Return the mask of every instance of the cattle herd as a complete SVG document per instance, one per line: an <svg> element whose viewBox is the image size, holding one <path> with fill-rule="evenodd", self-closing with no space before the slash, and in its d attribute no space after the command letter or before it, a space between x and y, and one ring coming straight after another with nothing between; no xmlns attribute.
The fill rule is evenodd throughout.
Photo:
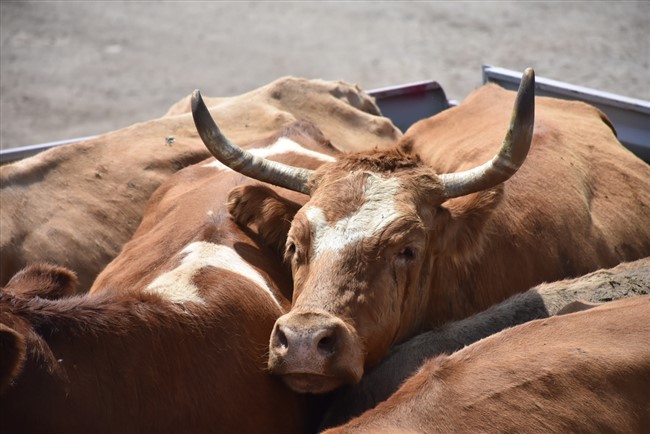
<svg viewBox="0 0 650 434"><path fill-rule="evenodd" d="M237 97L203 99L198 90L173 106L164 116L0 167L0 433L296 433L649 432L650 423L650 166L620 145L613 126L602 112L584 103L535 96L534 72L526 69L517 93L489 84L474 91L461 103L400 132L361 88L347 83L286 77Z"/></svg>

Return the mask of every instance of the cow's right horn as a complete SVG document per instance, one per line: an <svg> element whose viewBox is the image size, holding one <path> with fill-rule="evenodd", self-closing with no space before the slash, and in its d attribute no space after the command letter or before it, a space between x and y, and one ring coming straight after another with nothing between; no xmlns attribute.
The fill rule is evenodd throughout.
<svg viewBox="0 0 650 434"><path fill-rule="evenodd" d="M535 103L534 98L535 76L532 68L527 68L523 73L513 110L510 125L500 150L494 158L480 166L462 172L443 174L439 175L444 190L444 194L447 199L461 196L491 188L509 179L519 168L523 163L528 153L532 139L533 132Z"/></svg>
<svg viewBox="0 0 650 434"><path fill-rule="evenodd" d="M198 132L203 142L215 158L228 167L244 175L255 179L302 193L309 194L307 183L313 172L312 170L294 167L259 157L239 147L226 138L221 132L212 118L198 90L195 90L192 95L192 114Z"/></svg>

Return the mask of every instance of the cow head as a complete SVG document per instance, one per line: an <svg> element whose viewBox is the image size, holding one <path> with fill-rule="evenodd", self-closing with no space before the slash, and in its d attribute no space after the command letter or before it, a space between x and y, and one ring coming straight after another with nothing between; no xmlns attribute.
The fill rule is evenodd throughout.
<svg viewBox="0 0 650 434"><path fill-rule="evenodd" d="M373 365L384 356L392 344L414 332L422 324L423 308L429 301L430 258L446 248L449 232L457 229L449 226L450 211L441 205L449 199L489 190L505 181L515 173L526 158L532 137L534 110L534 72L528 68L523 76L509 129L499 152L491 161L468 171L438 175L415 155L399 148L346 155L313 171L292 167L261 159L237 147L221 135L196 91L193 100L193 113L199 134L210 151L223 163L248 176L310 195L309 201L295 214L287 237L285 257L291 265L294 282L292 310L278 319L272 332L268 365L271 372L282 376L289 386L299 392L324 393L346 383L358 383L366 366Z"/></svg>

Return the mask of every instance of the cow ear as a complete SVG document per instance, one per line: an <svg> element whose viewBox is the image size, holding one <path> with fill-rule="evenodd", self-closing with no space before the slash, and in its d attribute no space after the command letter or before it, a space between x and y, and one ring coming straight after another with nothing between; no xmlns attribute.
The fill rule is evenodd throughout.
<svg viewBox="0 0 650 434"><path fill-rule="evenodd" d="M34 264L25 268L12 277L5 288L5 291L23 297L32 297L36 296L48 299L54 299L74 295L77 291L78 279L75 273L67 268L48 264Z"/></svg>
<svg viewBox="0 0 650 434"><path fill-rule="evenodd" d="M503 185L494 188L447 201L437 208L434 223L435 233L433 241L436 254L443 256L456 256L471 252L479 252L481 243L484 238L483 231L488 218L503 196Z"/></svg>
<svg viewBox="0 0 650 434"><path fill-rule="evenodd" d="M24 337L14 330L0 323L0 396L6 388L19 373L22 369L26 355L26 345Z"/></svg>
<svg viewBox="0 0 650 434"><path fill-rule="evenodd" d="M227 209L237 224L243 227L249 227L259 235L265 245L277 252L282 256L284 251L288 232L294 217L302 205L278 195L274 190L264 185L257 184L239 186L230 191L228 196Z"/></svg>

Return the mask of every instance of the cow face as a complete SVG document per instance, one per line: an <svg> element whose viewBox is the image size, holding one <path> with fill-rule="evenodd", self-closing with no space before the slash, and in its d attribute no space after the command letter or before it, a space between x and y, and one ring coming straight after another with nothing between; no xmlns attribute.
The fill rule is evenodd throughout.
<svg viewBox="0 0 650 434"><path fill-rule="evenodd" d="M523 74L510 125L500 149L490 161L466 171L436 175L415 156L399 148L347 155L314 171L262 159L240 148L225 137L213 121L198 92L193 95L192 112L200 137L213 155L225 165L250 177L309 195L311 199L297 213L291 225L286 245L286 258L291 264L294 280L293 306L290 312L277 320L270 341L269 370L282 376L295 391L318 393L327 392L344 383L360 381L365 366L374 363L385 354L391 344L417 327L428 306L432 291L421 291L436 270L427 261L440 251L454 232L460 233L458 224L451 229L448 224L450 213L440 206L445 200L478 194L476 204L492 204L490 191L511 177L525 160L531 143L534 120L534 72L529 68Z"/></svg>
<svg viewBox="0 0 650 434"><path fill-rule="evenodd" d="M419 289L435 218L435 202L430 199L441 195L438 178L425 168L419 168L417 159L395 151L392 165L409 167L390 173L348 168L352 160L321 168L314 177L315 187L310 201L296 214L287 238L285 259L291 264L294 281L293 305L290 312L278 319L271 335L269 365L270 371L281 376L296 391L317 393L329 391L344 383L359 382L365 366L375 364L387 351L391 344L413 328L424 295Z"/></svg>

